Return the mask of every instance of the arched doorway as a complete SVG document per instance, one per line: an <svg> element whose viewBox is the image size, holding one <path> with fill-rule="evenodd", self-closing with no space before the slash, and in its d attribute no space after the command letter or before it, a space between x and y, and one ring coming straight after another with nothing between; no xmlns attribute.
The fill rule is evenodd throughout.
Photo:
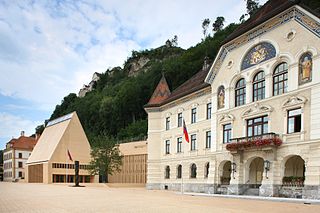
<svg viewBox="0 0 320 213"><path fill-rule="evenodd" d="M300 156L296 155L295 155L293 156L292 156L286 161L284 170L283 185L290 186L296 186L301 187L304 185L305 175L305 162Z"/></svg>
<svg viewBox="0 0 320 213"><path fill-rule="evenodd" d="M231 176L231 161L227 161L223 163L222 169L220 175L221 173L220 178L220 184L223 185L228 185L230 184Z"/></svg>
<svg viewBox="0 0 320 213"><path fill-rule="evenodd" d="M253 186L259 187L261 185L263 177L263 173L264 161L261 157L255 157L251 162L249 168L249 184Z"/></svg>

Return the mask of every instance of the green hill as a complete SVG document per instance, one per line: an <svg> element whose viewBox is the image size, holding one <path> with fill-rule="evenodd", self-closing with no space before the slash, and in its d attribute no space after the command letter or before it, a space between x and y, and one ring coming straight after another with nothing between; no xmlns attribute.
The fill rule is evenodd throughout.
<svg viewBox="0 0 320 213"><path fill-rule="evenodd" d="M72 93L64 97L60 105L57 105L50 119L53 119L76 110L78 114L85 131L89 137L103 133L118 138L118 140L126 140L139 139L145 137L147 133L147 115L142 107L147 103L163 73L167 80L172 91L201 69L205 56L207 56L212 60L214 59L222 42L238 25L232 24L221 30L215 33L213 37L208 37L195 46L185 50L178 47L164 46L154 49L146 50L138 52L133 50L131 57L126 60L123 68L119 67L112 68L101 75L95 86L93 91L87 93L85 97L79 98L76 94ZM141 60L143 66L139 67Z"/></svg>

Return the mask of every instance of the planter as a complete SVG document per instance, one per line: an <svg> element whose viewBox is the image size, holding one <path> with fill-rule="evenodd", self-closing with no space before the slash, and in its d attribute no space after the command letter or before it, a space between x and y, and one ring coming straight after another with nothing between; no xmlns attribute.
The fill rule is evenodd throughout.
<svg viewBox="0 0 320 213"><path fill-rule="evenodd" d="M271 138L249 138L246 140L242 140L241 142L237 142L231 143L226 145L226 149L229 151L236 151L249 149L254 148L261 148L269 146L279 146L282 144L282 140L278 137L273 137Z"/></svg>

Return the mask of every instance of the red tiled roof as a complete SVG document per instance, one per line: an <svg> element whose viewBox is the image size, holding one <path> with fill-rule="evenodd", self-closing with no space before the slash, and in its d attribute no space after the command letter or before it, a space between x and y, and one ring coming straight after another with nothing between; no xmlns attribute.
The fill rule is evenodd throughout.
<svg viewBox="0 0 320 213"><path fill-rule="evenodd" d="M157 86L147 105L147 106L158 105L162 103L163 101L169 97L171 93L168 85L166 80L164 76L163 75Z"/></svg>
<svg viewBox="0 0 320 213"><path fill-rule="evenodd" d="M12 144L11 145L10 147L16 149L27 149L32 150L36 144L37 142L37 140L36 139L32 137L21 136L17 139L11 139L8 143Z"/></svg>
<svg viewBox="0 0 320 213"><path fill-rule="evenodd" d="M223 44L225 44L239 36L259 25L278 14L284 11L292 6L297 4L312 13L318 17L319 17L318 11L312 10L316 8L309 8L308 5L308 0L270 0L262 6L253 16L242 24L232 33L224 40Z"/></svg>
<svg viewBox="0 0 320 213"><path fill-rule="evenodd" d="M188 80L181 85L177 88L167 97L160 102L158 103L150 104L150 100L149 103L144 107L157 107L175 100L204 88L209 86L211 85L205 82L204 81L208 73L209 69L202 69ZM154 93L155 94L158 88L159 87L157 87ZM159 86L160 82L158 85Z"/></svg>

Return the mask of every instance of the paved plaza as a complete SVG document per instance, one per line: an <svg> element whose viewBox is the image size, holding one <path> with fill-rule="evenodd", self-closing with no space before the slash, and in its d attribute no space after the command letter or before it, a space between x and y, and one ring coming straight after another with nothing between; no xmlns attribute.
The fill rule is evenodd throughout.
<svg viewBox="0 0 320 213"><path fill-rule="evenodd" d="M0 213L21 212L96 212L150 212L154 213L161 212L181 212L185 213L190 212L194 213L203 212L207 213L212 212L239 213L243 212L268 213L282 212L283 213L306 212L310 213L315 212L320 212L320 205L309 205L298 203L277 202L224 198L184 195L169 191L149 191L142 188L124 188L108 187L102 184L98 184L85 187L76 188L65 185L57 185L53 184L49 185L39 184L13 183L8 183L0 182Z"/></svg>

